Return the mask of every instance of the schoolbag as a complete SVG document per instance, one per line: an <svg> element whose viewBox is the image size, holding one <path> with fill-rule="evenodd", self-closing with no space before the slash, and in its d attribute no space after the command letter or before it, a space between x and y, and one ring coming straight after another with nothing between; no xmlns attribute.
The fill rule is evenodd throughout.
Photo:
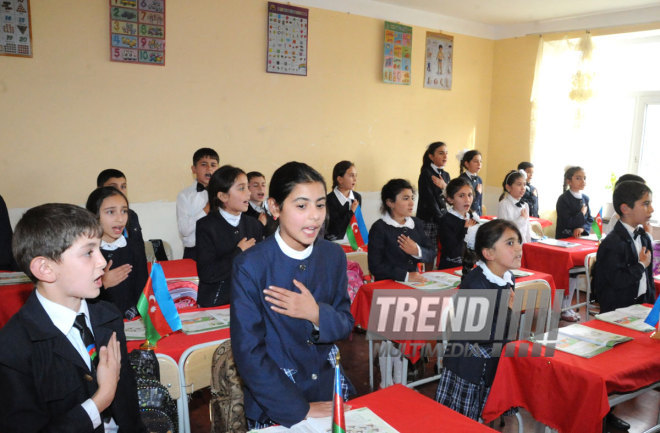
<svg viewBox="0 0 660 433"><path fill-rule="evenodd" d="M212 361L211 392L210 408L211 418L211 433L244 433L248 430L244 410L244 399L242 382L238 374L232 353L230 340L227 340L220 344L214 353Z"/></svg>
<svg viewBox="0 0 660 433"><path fill-rule="evenodd" d="M143 350L135 349L129 353L129 362L135 373L139 406L141 418L148 431L152 433L173 433L178 432L178 419L177 404L170 394L168 389L160 382L160 370L156 354L151 350Z"/></svg>

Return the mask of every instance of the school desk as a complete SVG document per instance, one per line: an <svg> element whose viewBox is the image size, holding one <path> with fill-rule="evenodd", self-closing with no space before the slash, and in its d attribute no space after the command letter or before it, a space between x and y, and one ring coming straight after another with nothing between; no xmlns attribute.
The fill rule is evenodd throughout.
<svg viewBox="0 0 660 433"><path fill-rule="evenodd" d="M578 244L579 246L567 248L548 245L538 242L531 242L523 244L522 266L528 269L546 273L552 275L557 289L567 291L569 286L569 270L574 267L583 267L586 255L596 252L598 248L598 242L585 239L567 238L561 240Z"/></svg>
<svg viewBox="0 0 660 433"><path fill-rule="evenodd" d="M24 283L22 284L15 284L0 286L0 328L4 326L15 313L24 305L34 288L34 283Z"/></svg>
<svg viewBox="0 0 660 433"><path fill-rule="evenodd" d="M454 411L421 394L402 385L395 385L357 398L347 402L352 408L367 407L400 433L439 432L494 432L494 430Z"/></svg>
<svg viewBox="0 0 660 433"><path fill-rule="evenodd" d="M355 325L368 330L369 319L374 290L384 290L407 289L414 290L410 286L391 280L383 280L366 284L360 287L351 306L351 312L355 321ZM418 340L410 341L397 341L397 343L406 343L404 353L404 371L407 371L407 364L408 360L413 363L417 362L421 357L421 352L419 349L427 342ZM554 299L555 284L552 275L523 268L522 271L532 272L532 275L524 277L516 278L517 282L541 279L547 281L551 288L552 298ZM413 382L408 386L416 386L433 380L433 378L429 378ZM373 362L369 366L370 386L373 390ZM457 270L462 268L457 267L435 272L444 272L452 274ZM370 359L372 359L373 351L373 340L369 338L369 345Z"/></svg>
<svg viewBox="0 0 660 433"><path fill-rule="evenodd" d="M530 217L530 222L538 222L541 226L543 228L549 227L553 224L550 220L542 218L534 217ZM481 219L490 220L496 219L497 217L493 215L485 215L480 217Z"/></svg>
<svg viewBox="0 0 660 433"><path fill-rule="evenodd" d="M633 337L633 340L617 345L610 350L588 359L555 350L552 357L534 357L520 356L500 358L496 376L482 415L487 423L512 407L524 407L538 421L561 432L601 433L603 416L609 412L610 407L654 388L660 388L660 341L649 338L649 333L643 333L593 319L583 325L613 333ZM521 345L532 345L518 341L509 343L522 353L528 353Z"/></svg>

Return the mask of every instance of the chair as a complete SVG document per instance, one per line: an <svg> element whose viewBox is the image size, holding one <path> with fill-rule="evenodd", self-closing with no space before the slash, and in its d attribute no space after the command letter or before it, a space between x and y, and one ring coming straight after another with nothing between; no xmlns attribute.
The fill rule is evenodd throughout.
<svg viewBox="0 0 660 433"><path fill-rule="evenodd" d="M530 221L530 226L532 234L531 234L533 239L543 239L545 236L542 225L537 221Z"/></svg>
<svg viewBox="0 0 660 433"><path fill-rule="evenodd" d="M179 368L180 382L184 385L182 396L186 396L191 394L195 391L211 386L211 370L213 355L216 349L224 340L220 340L196 345L189 348L183 353L179 361ZM184 425L185 429L182 433L191 433L187 399L186 397L184 408L185 413L183 421L179 423Z"/></svg>
<svg viewBox="0 0 660 433"><path fill-rule="evenodd" d="M523 294L520 309L521 313L519 330L524 330L529 316L526 310L530 295L535 295L535 300L534 311L532 314L532 321L535 312L544 310L548 312L541 315L541 317L545 317L545 331L549 330L551 323L551 309L552 289L546 280L539 279L520 282L516 284L515 291ZM525 335L521 335L518 337L525 340L529 337Z"/></svg>
<svg viewBox="0 0 660 433"><path fill-rule="evenodd" d="M148 263L149 262L161 261L171 259L173 256L171 245L166 241L158 239L151 239L144 242L145 246L145 252ZM154 248L154 244L162 246L163 250L157 254ZM165 256L163 259L163 252L164 251Z"/></svg>
<svg viewBox="0 0 660 433"><path fill-rule="evenodd" d="M595 264L596 260L597 253L589 253L585 258L585 263L586 287L586 313L585 320L589 320L590 308L591 301L590 296L592 288L591 287L593 275L593 268Z"/></svg>
<svg viewBox="0 0 660 433"><path fill-rule="evenodd" d="M182 389L180 385L179 373L178 366L174 359L168 355L157 353L156 356L159 364L160 376L160 381L168 390L171 396L177 403L177 408L179 423L179 433L184 433L184 427L183 422L185 415L184 405L187 403L182 394Z"/></svg>

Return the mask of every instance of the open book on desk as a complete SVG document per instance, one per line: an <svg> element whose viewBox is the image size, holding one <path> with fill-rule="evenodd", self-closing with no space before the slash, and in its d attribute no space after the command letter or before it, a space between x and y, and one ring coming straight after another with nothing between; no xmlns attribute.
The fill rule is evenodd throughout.
<svg viewBox="0 0 660 433"><path fill-rule="evenodd" d="M461 280L460 277L444 272L426 272L421 275L428 281L424 282L405 282L401 281L400 283L415 288L425 290L442 290L455 288L459 285Z"/></svg>
<svg viewBox="0 0 660 433"><path fill-rule="evenodd" d="M644 322L652 308L637 304L628 307L616 309L616 310L595 315L596 319L631 329L642 332L646 332L655 331L655 328Z"/></svg>
<svg viewBox="0 0 660 433"><path fill-rule="evenodd" d="M581 246L581 244L552 238L547 238L537 241L537 243L545 244L547 245L565 248L577 247Z"/></svg>
<svg viewBox="0 0 660 433"><path fill-rule="evenodd" d="M365 407L344 412L345 416L346 433L399 433L393 428L371 410ZM299 433L328 433L332 432L332 417L326 417L324 418L309 418L294 425L289 429L281 426L275 426L257 430L252 430L248 433L282 433L286 432Z"/></svg>
<svg viewBox="0 0 660 433"><path fill-rule="evenodd" d="M546 333L539 337L532 338L531 341L537 342L545 346L552 343L556 349L567 353L586 358L590 358L611 349L614 345L626 342L632 340L632 338L596 329L579 324L574 324L558 329L556 339L550 339L550 333Z"/></svg>

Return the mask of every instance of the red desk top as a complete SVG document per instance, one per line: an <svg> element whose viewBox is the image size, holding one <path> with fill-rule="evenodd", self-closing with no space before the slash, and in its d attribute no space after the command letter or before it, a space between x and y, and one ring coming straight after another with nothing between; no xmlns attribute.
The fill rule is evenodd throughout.
<svg viewBox="0 0 660 433"><path fill-rule="evenodd" d="M495 379L482 416L487 422L494 419L509 408L519 406L526 408L535 419L562 432L601 432L603 418L609 410L608 394L634 391L660 381L660 341L649 339L649 333L644 333L596 320L590 320L585 325L617 334L633 337L634 340L616 346L612 349L589 359L555 351L553 357L501 357ZM522 342L512 342L519 348Z"/></svg>
<svg viewBox="0 0 660 433"><path fill-rule="evenodd" d="M569 277L568 272L570 268L584 266L584 260L587 255L598 250L598 242L585 239L568 238L563 240L580 244L580 247L565 248L552 246L537 242L532 242L523 244L523 249L522 266L529 269L550 274L553 276L557 289L564 290L568 290Z"/></svg>
<svg viewBox="0 0 660 433"><path fill-rule="evenodd" d="M366 330L368 327L370 313L374 290L385 289L385 290L404 289L416 290L414 288L392 280L384 280L366 284L360 287L351 306L351 312L354 318L356 326L359 326ZM555 284L552 275L551 275L522 268L523 271L534 272L531 276L516 278L516 282L539 279L543 279L547 281L551 287L554 299ZM411 355L410 353L404 353L414 364L420 357L419 351ZM453 274L454 270L462 269L458 267L439 271ZM406 349L412 350L412 345L406 345Z"/></svg>
<svg viewBox="0 0 660 433"><path fill-rule="evenodd" d="M34 288L34 283L25 283L23 284L19 284L0 286L0 293L2 301L0 303L0 328L4 326L15 313L24 305Z"/></svg>
<svg viewBox="0 0 660 433"><path fill-rule="evenodd" d="M440 432L494 432L494 430L454 411L421 394L402 385L394 385L347 402L354 408L367 407L401 433Z"/></svg>

